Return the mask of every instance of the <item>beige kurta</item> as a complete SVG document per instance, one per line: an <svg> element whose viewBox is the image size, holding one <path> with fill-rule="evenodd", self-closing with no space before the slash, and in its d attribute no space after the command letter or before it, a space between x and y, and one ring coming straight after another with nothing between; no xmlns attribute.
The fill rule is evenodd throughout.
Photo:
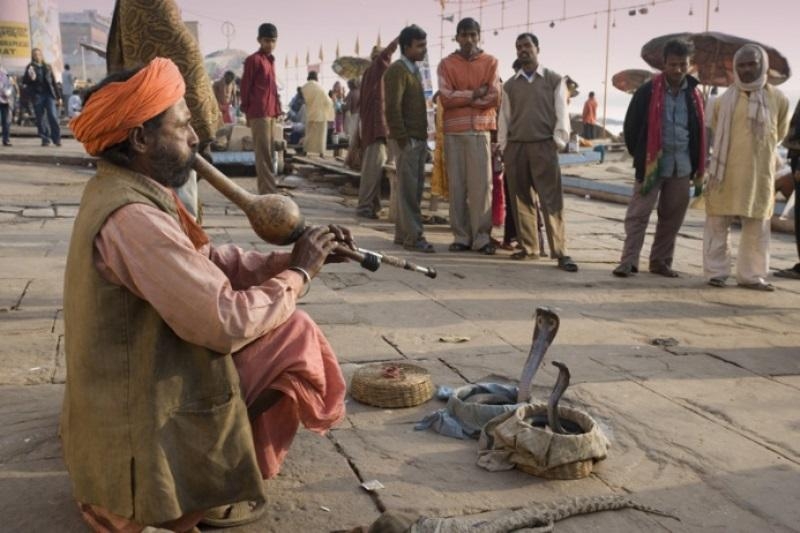
<svg viewBox="0 0 800 533"><path fill-rule="evenodd" d="M774 173L777 145L785 136L788 130L789 118L789 103L787 97L772 86L767 86L767 101L771 115L771 124L768 137L758 140L751 134L747 119L748 100L745 92L740 92L735 108L731 126L732 130L725 174L721 184L707 191L706 202L706 211L709 216L740 216L761 219L770 218L773 212L774 202ZM715 101L711 123L713 130L717 127L721 97ZM727 90L739 90L734 87Z"/></svg>

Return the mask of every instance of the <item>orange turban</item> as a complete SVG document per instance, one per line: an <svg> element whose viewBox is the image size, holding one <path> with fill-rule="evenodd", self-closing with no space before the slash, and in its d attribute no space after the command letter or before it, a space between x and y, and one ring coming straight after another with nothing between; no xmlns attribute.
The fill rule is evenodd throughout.
<svg viewBox="0 0 800 533"><path fill-rule="evenodd" d="M70 122L70 126L77 140L82 143L88 153L95 156L126 139L129 131L163 112L180 100L185 94L185 84L178 68L170 59L156 57L149 64L126 81L110 83L93 94L79 115Z"/></svg>

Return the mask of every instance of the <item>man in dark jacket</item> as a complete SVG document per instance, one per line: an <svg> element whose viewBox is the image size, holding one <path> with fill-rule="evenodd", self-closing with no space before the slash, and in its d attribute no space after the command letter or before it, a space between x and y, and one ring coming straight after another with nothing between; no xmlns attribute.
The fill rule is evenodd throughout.
<svg viewBox="0 0 800 533"><path fill-rule="evenodd" d="M649 272L667 277L679 277L672 267L676 236L685 216L689 201L690 179L702 179L705 153L705 135L702 97L697 88L698 80L687 75L692 51L690 43L673 39L664 46L664 71L638 89L629 104L624 123L625 142L629 153L633 156L636 181L625 219L626 237L619 266L613 272L614 276L625 277L638 272L639 258L651 212L657 202L658 221L649 260Z"/></svg>
<svg viewBox="0 0 800 533"><path fill-rule="evenodd" d="M790 123L789 133L783 144L788 148L788 157L790 159L794 182L794 198L795 202L794 211L794 218L795 236L798 254L798 258L800 258L800 102L798 102ZM779 277L794 279L800 279L800 261L792 267L777 271L775 275Z"/></svg>
<svg viewBox="0 0 800 533"><path fill-rule="evenodd" d="M42 50L35 47L32 51L32 60L25 69L23 84L33 100L38 134L41 139L42 146L48 146L51 142L57 146L61 146L61 136L58 118L57 105L61 98L59 89L54 77L53 71L50 65L44 62Z"/></svg>

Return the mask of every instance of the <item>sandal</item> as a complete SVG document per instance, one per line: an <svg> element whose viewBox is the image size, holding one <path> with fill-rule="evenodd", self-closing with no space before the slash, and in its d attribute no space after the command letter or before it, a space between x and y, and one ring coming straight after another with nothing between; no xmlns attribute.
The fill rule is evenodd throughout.
<svg viewBox="0 0 800 533"><path fill-rule="evenodd" d="M207 510L200 523L214 527L224 528L238 526L248 524L256 521L264 515L266 510L266 502L245 501L221 506Z"/></svg>
<svg viewBox="0 0 800 533"><path fill-rule="evenodd" d="M434 253L435 251L433 245L428 242L424 239L419 239L416 243L409 245L403 245L406 250L419 252L424 253Z"/></svg>
<svg viewBox="0 0 800 533"><path fill-rule="evenodd" d="M524 249L518 251L511 254L510 257L513 260L526 260L532 258L531 254L530 256Z"/></svg>

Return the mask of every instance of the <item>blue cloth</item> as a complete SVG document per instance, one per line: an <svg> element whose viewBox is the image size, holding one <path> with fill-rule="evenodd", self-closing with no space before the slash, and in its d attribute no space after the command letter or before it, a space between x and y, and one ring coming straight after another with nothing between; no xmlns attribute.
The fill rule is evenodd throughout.
<svg viewBox="0 0 800 533"><path fill-rule="evenodd" d="M675 96L669 86L665 92L665 101L662 124L662 155L659 165L660 177L684 177L692 174L692 167L689 152L689 112L687 104L687 96L688 84L685 79Z"/></svg>
<svg viewBox="0 0 800 533"><path fill-rule="evenodd" d="M4 145L10 144L10 137L9 139L10 131L10 127L11 109L9 104L0 104L0 127L2 130L2 141Z"/></svg>
<svg viewBox="0 0 800 533"><path fill-rule="evenodd" d="M448 387L439 387L436 394L437 398L448 402L445 408L440 409L428 415L415 425L414 430L420 430L431 429L445 436L460 439L472 438L477 439L484 425L494 417L515 409L519 406L516 402L518 387L492 383L479 383L458 388L454 390ZM493 394L501 396L507 399L509 403L501 405L492 405L466 402L465 400L475 394Z"/></svg>

